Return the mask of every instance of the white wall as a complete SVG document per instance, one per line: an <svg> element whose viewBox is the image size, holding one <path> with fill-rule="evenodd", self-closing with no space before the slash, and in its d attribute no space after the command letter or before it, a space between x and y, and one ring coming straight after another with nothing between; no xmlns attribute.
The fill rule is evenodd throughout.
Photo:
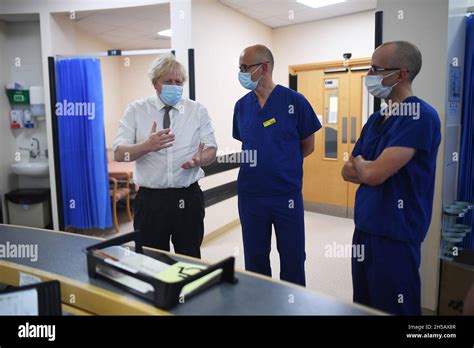
<svg viewBox="0 0 474 348"><path fill-rule="evenodd" d="M152 55L131 56L129 60L129 66L124 65L122 59L120 60L118 73L120 90L120 100L118 100L119 110L118 118L116 120L113 137L115 137L118 126L118 122L122 117L124 112L129 104L134 101L156 94L156 92L148 76L148 71L153 61L159 56L154 54Z"/></svg>
<svg viewBox="0 0 474 348"><path fill-rule="evenodd" d="M275 82L288 87L288 67L291 65L320 62L339 60L343 59L343 53L352 52L352 58L365 58L371 56L374 48L374 30L375 26L374 11L368 11L316 21L288 26L273 29L273 52L275 61L274 78Z"/></svg>
<svg viewBox="0 0 474 348"><path fill-rule="evenodd" d="M206 208L204 223L205 229L205 234L208 234L239 218L238 213L237 196L235 196L213 205ZM239 169L237 168L228 171L212 175L212 176L202 178L199 183L203 191L237 180L238 173Z"/></svg>
<svg viewBox="0 0 474 348"><path fill-rule="evenodd" d="M13 154L16 150L16 141L14 135L14 130L10 129L9 124L9 114L10 108L8 99L5 93L0 93L0 112L2 123L0 130L0 139L2 139L2 145L0 148L0 197L11 190L17 188L18 184L18 180L17 176L11 173L10 166L13 162ZM6 36L7 28L6 23L0 21L0 85L3 89L8 80L7 73L8 64L6 45ZM3 219L6 220L6 211L3 209ZM4 207L2 202L2 208Z"/></svg>
<svg viewBox="0 0 474 348"><path fill-rule="evenodd" d="M40 85L43 81L42 77L41 58L41 43L39 22L9 22L6 27L6 31L7 39L6 38L7 59L9 63L6 69L10 78L14 78L27 87L31 85ZM21 58L20 67L14 64L16 58Z"/></svg>
<svg viewBox="0 0 474 348"><path fill-rule="evenodd" d="M28 88L33 85L43 85L43 77L42 66L40 29L39 22L8 22L5 26L5 33L6 35L5 46L6 63L4 67L6 71L5 76L6 82L18 82ZM16 160L15 153L19 151L22 161L30 161L29 153L23 150L19 150L20 147L29 148L32 138L37 138L40 144L41 156L44 160L44 151L47 147L46 128L45 121L35 118L33 120L37 128L31 129L14 129L10 131L14 138L14 151L7 154L7 162L12 163ZM35 178L18 176L19 188L49 187L49 178ZM11 170L6 170L2 175L11 175ZM8 112L4 115L8 118L10 108L8 106Z"/></svg>
<svg viewBox="0 0 474 348"><path fill-rule="evenodd" d="M241 52L245 47L259 43L266 45L272 50L275 60L274 78L276 82L288 86L288 69L290 65L342 59L342 53L351 52L353 58L370 57L373 51L374 31L374 11L368 11L335 18L272 29L214 0L200 0L193 2L192 10L192 45L195 50L196 82L196 99L208 108L213 121L221 150L229 148L231 152L240 149L240 143L232 139L232 122L233 108L236 101L247 92L238 83L238 59Z"/></svg>
<svg viewBox="0 0 474 348"><path fill-rule="evenodd" d="M256 44L263 44L272 47L272 29L220 3L216 0L201 0L192 2L192 47L195 51L196 100L206 106L212 119L219 148L219 153L231 153L240 151L242 144L232 138L232 129L233 111L235 102L248 92L242 88L238 80L238 74L239 56L244 48ZM206 234L238 218L237 199L233 197L212 206L206 209L205 226ZM201 184L204 190L237 180L237 169L201 179Z"/></svg>
<svg viewBox="0 0 474 348"><path fill-rule="evenodd" d="M412 42L420 48L423 56L423 66L420 73L414 81L414 93L432 105L438 112L441 120L442 140L438 153L434 203L431 224L428 234L422 246L421 274L422 286L422 307L435 311L438 304L439 278L439 257L442 211L442 190L443 172L446 164L443 159L446 140L445 128L446 124L446 87L448 58L451 54L450 49L456 46L459 54L459 46L463 44L459 42L452 46L448 44L448 25L452 31L451 40L457 36L456 32L461 29L459 21L452 17L448 17L449 13L459 15L459 10L453 10L454 1L436 0L417 0L416 2L404 0L378 0L377 10L384 11L383 41L406 40ZM466 3L460 0L457 4L465 9ZM403 11L403 19L399 19L400 11ZM458 23L450 25L453 20Z"/></svg>
<svg viewBox="0 0 474 348"><path fill-rule="evenodd" d="M232 121L234 104L241 97L248 92L241 87L238 80L238 74L239 56L244 48L259 43L272 47L272 29L214 0L193 1L192 43L195 53L196 81L196 99L207 107L216 130L216 136L221 150L227 149L231 152L240 151L240 142L235 141L232 137Z"/></svg>
<svg viewBox="0 0 474 348"><path fill-rule="evenodd" d="M187 71L189 70L188 61L188 49L192 47L192 23L193 19L192 6L194 5L191 0L170 1L170 23L172 31L171 44L174 51L175 51L175 58L183 64ZM187 98L189 95L189 90L186 85L182 94Z"/></svg>

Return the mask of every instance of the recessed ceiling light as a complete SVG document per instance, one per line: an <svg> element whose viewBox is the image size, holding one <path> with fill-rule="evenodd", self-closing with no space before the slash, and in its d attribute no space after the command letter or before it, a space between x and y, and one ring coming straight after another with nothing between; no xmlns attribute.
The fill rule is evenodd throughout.
<svg viewBox="0 0 474 348"><path fill-rule="evenodd" d="M310 7L313 8L317 8L324 7L340 3L346 2L346 0L296 0L297 2Z"/></svg>
<svg viewBox="0 0 474 348"><path fill-rule="evenodd" d="M166 29L168 30L165 30L158 32L158 35L162 36L171 37L172 35L172 30L170 29Z"/></svg>

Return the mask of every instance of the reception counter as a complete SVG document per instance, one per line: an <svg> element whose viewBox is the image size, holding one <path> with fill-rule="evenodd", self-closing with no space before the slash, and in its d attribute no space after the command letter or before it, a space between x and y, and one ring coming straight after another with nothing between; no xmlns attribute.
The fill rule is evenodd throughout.
<svg viewBox="0 0 474 348"><path fill-rule="evenodd" d="M37 248L37 259L33 257L17 257L20 255L0 255L0 283L18 286L21 278L27 280L29 275L39 278L43 281L52 280L60 280L63 306L64 311L79 315L374 315L383 313L356 304L343 302L327 295L315 292L302 287L241 270L236 270L237 284L220 283L188 299L168 311L157 308L146 301L102 279L88 278L86 255L83 250L87 247L97 243L103 239L55 231L0 224L0 243L5 251L7 246L29 245ZM169 254L177 260L206 264L205 261L193 259L181 255ZM145 254L152 256L157 252L152 249L144 248Z"/></svg>

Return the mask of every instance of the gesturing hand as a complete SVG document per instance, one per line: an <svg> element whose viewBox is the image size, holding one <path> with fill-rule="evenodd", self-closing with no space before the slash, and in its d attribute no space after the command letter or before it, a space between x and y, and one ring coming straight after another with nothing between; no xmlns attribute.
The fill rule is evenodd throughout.
<svg viewBox="0 0 474 348"><path fill-rule="evenodd" d="M169 134L170 130L169 128L156 132L157 125L154 121L149 138L145 141L146 148L148 152L152 152L159 151L165 148L171 147L173 144L171 143L175 140L175 136L173 134Z"/></svg>
<svg viewBox="0 0 474 348"><path fill-rule="evenodd" d="M204 149L205 144L200 143L198 151L196 153L191 160L184 163L180 166L184 169L191 169L197 167L198 167L201 165L202 153Z"/></svg>

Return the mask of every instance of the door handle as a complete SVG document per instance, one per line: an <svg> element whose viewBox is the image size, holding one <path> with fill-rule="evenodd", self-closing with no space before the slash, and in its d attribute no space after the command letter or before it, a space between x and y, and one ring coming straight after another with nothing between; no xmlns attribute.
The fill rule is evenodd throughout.
<svg viewBox="0 0 474 348"><path fill-rule="evenodd" d="M357 117L353 116L355 117L351 117L351 144L355 144L356 140L356 133Z"/></svg>
<svg viewBox="0 0 474 348"><path fill-rule="evenodd" d="M343 144L347 144L347 117L343 117L342 120L342 142Z"/></svg>

